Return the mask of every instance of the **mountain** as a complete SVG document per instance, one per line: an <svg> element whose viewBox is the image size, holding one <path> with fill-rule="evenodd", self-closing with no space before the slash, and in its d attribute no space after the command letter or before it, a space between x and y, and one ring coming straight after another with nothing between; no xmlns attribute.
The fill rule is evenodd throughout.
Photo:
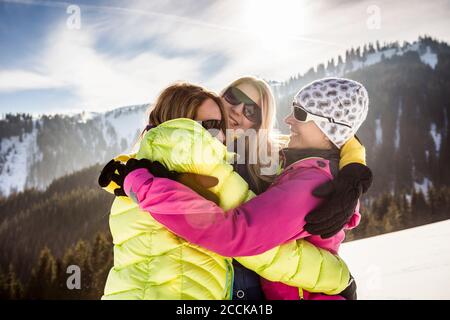
<svg viewBox="0 0 450 320"><path fill-rule="evenodd" d="M340 255L347 263L357 283L358 289L358 299L437 299L450 299L450 220L445 221L356 241L344 243L340 250Z"/></svg>
<svg viewBox="0 0 450 320"><path fill-rule="evenodd" d="M449 49L448 44L435 40L429 37L421 37L419 40L412 43L406 42L402 45L397 42L381 45L377 41L376 45L371 44L365 45L361 48L352 48L345 52L345 57L338 56L337 61L333 58L325 64L320 64L315 68L311 68L303 75L299 74L290 78L289 80L283 82L268 80L273 89L277 100L284 99L294 95L303 86L312 81L322 77L332 76L343 77L351 73L396 57L401 57L412 52L417 54L421 63L430 66L434 71L439 61L438 55L441 53L447 54Z"/></svg>
<svg viewBox="0 0 450 320"><path fill-rule="evenodd" d="M333 60L324 65L320 65L316 68L274 86L274 90L278 103L277 119L282 132L287 132L287 127L281 119L290 112L292 100L301 87L313 80L328 76L342 76L352 78L364 84L368 90L370 103L368 117L357 134L366 147L368 164L374 173L374 183L370 191L371 196L386 192L408 192L410 196L413 189L426 194L431 186L440 187L450 184L450 148L449 131L450 109L450 48L448 44L436 41L428 37L424 37L413 43L406 43L401 46L397 43L387 44L382 47L378 44L350 50L346 52L345 62L340 56L335 64Z"/></svg>
<svg viewBox="0 0 450 320"><path fill-rule="evenodd" d="M120 108L104 113L84 113L73 115L45 115L34 118L25 114L7 114L0 121L0 181L0 195L7 196L15 191L20 192L27 188L37 188L43 191L54 179L90 166L96 163L105 163L114 156L122 152L129 151L145 124L147 105Z"/></svg>
<svg viewBox="0 0 450 320"><path fill-rule="evenodd" d="M289 113L293 95L304 85L313 80L328 76L345 76L359 81L367 87L370 99L369 116L357 134L366 147L368 163L374 173L374 184L370 191L370 196L376 196L384 192L407 192L410 199L414 190L426 194L431 187L439 188L450 183L450 148L449 131L450 109L450 46L426 36L412 43L367 44L361 48L351 48L343 56L311 69L303 75L297 75L284 82L269 81L273 89L278 104L277 125L281 132L287 133L288 129L282 119ZM83 113L71 116L63 115L32 117L28 115L5 115L0 121L0 195L7 196L12 193L33 187L44 190L54 179L97 163L104 163L120 152L129 151L139 132L144 126L146 105L121 108L105 113Z"/></svg>
<svg viewBox="0 0 450 320"><path fill-rule="evenodd" d="M278 104L278 119L280 131L287 133L287 128L281 120L289 113L293 96L302 86L315 79L327 76L346 76L362 82L368 89L370 100L369 116L358 134L366 147L368 163L374 173L374 183L361 208L363 218L359 227L349 232L341 253L357 280L360 298L449 298L448 248L450 220L450 158L448 125L450 118L450 49L448 45L424 36L415 43L374 45L348 50L345 56L283 82L271 82ZM113 258L112 245L108 228L108 215L113 196L101 190L96 181L103 164L119 152L129 151L145 123L147 105L121 108L104 113L88 113L34 117L24 114L6 114L0 121L0 210L0 299L32 298L37 299L98 299L102 293L105 280ZM69 290L65 287L68 265L82 266L84 290ZM418 228L413 227L443 220L448 220ZM419 290L410 290L412 282ZM407 228L413 229L395 232Z"/></svg>

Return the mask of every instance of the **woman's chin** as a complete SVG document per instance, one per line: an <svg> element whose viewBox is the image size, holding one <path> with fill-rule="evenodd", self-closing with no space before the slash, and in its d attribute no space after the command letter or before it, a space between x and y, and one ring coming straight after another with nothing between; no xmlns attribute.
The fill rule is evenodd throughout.
<svg viewBox="0 0 450 320"><path fill-rule="evenodd" d="M289 140L287 147L290 148L300 148L301 146L301 142L299 141L299 137L297 136L295 137L291 137Z"/></svg>
<svg viewBox="0 0 450 320"><path fill-rule="evenodd" d="M287 147L293 149L297 149L301 147L299 144L295 143L289 143Z"/></svg>

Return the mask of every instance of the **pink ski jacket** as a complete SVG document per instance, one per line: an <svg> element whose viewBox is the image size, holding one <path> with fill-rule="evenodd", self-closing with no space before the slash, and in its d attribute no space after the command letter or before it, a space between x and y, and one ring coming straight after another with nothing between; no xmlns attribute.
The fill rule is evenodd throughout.
<svg viewBox="0 0 450 320"><path fill-rule="evenodd" d="M268 190L238 207L225 211L214 203L205 199L184 185L168 179L155 177L145 169L139 169L129 173L124 182L124 189L139 205L143 210L148 212L158 221L174 233L190 242L198 245L224 256L237 257L257 255L286 242L302 238L319 247L327 250L334 254L338 253L339 247L345 237L345 229L351 229L357 226L360 220L359 205L346 227L333 237L325 239L308 233L304 229L306 215L320 204L321 199L312 196L312 191L318 186L332 179L328 160L314 157L301 160L290 165L278 176ZM299 299L299 289L280 283L263 280L263 289L268 299ZM304 290L303 299L322 299L333 296L310 294Z"/></svg>

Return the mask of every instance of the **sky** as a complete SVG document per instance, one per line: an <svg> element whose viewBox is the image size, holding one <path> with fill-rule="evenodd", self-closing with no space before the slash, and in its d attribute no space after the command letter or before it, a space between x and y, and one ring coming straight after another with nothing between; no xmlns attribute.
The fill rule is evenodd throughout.
<svg viewBox="0 0 450 320"><path fill-rule="evenodd" d="M276 81L282 81L345 53L345 50L371 42L414 41L421 35L429 35L440 40L450 42L450 0L421 1L417 0L378 1L336 0L163 0L92 1L0 0L0 114L22 112L34 114L108 110L123 106L148 103L154 100L164 87L176 81L187 81L203 85L218 92L235 78L249 74Z"/></svg>

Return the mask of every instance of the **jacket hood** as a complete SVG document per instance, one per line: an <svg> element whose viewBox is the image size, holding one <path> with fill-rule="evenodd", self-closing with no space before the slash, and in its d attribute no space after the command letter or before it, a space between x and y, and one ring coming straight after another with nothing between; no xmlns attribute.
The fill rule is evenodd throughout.
<svg viewBox="0 0 450 320"><path fill-rule="evenodd" d="M236 154L228 152L226 146L213 136L197 122L191 119L183 118L179 118L167 121L148 131L143 138L136 156L137 159L145 158L162 163L167 169L179 172L188 172L202 174L210 174L216 165L226 163L232 159Z"/></svg>

